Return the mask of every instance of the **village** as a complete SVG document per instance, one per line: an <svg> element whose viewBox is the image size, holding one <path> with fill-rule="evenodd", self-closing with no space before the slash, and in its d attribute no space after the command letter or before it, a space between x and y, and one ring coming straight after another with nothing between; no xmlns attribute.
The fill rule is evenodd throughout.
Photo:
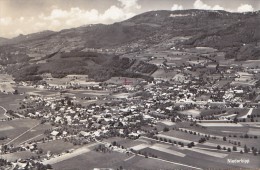
<svg viewBox="0 0 260 170"><path fill-rule="evenodd" d="M5 75L6 81L1 82L1 100L0 105L3 110L0 128L1 134L0 138L1 146L1 164L7 168L16 167L23 169L37 166L43 169L61 169L69 165L63 160L72 161L79 157L91 155L98 160L102 159L104 154L112 154L111 159L115 158L114 163L110 164L92 164L88 169L99 168L113 168L118 169L139 168L131 165L140 161L148 166L155 166L147 160L151 159L162 164L165 168L170 167L185 169L204 169L214 165L226 168L259 168L260 144L260 135L259 131L260 123L260 90L259 86L260 70L257 65L250 67L233 63L224 64L209 55L200 55L189 59L185 58L195 54L186 51L179 55L184 55L182 61L175 56L164 55L165 52L157 53L157 57L144 57L145 61L155 65L159 68L151 75L155 78L150 82L140 78L114 77L104 82L96 82L85 75L69 75L63 78L53 78L50 73L42 75L43 80L36 83L30 82L10 83ZM250 158L251 164L230 164L225 160L240 158L240 154ZM197 160L199 156L210 163L202 165L188 160ZM16 103L16 107L10 107L10 103ZM79 168L84 165L79 163Z"/></svg>

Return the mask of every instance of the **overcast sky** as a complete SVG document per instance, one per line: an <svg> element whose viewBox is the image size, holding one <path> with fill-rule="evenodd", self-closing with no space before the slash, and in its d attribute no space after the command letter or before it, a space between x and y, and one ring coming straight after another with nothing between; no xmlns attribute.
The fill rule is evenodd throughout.
<svg viewBox="0 0 260 170"><path fill-rule="evenodd" d="M109 24L114 22L121 21L146 11L157 10L172 10L195 9L218 10L224 10L232 12L247 12L260 10L260 0L0 0L0 37L6 37L10 38L22 34L27 34L47 30L51 30L58 31L62 29L76 27L83 25L100 23Z"/></svg>

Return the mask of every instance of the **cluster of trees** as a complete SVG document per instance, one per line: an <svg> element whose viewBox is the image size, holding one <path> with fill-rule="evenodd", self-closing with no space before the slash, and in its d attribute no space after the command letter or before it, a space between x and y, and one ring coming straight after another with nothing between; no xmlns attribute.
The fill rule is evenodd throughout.
<svg viewBox="0 0 260 170"><path fill-rule="evenodd" d="M104 153L111 152L111 150L110 150L103 145L99 144L101 145L98 145L95 149L96 152L103 152Z"/></svg>
<svg viewBox="0 0 260 170"><path fill-rule="evenodd" d="M139 66L133 70L128 69L137 61L126 58L121 58L118 56L108 55L91 52L73 51L69 53L62 53L60 59L55 60L51 60L47 59L48 66L46 63L36 64L18 64L13 68L9 68L8 72L13 75L16 81L33 81L37 82L43 79L39 74L47 73L51 73L54 78L62 78L70 74L87 74L91 78L97 81L104 81L109 79L114 76L118 76L136 78L142 78L148 81L152 81L154 79L150 76L144 75L143 73L149 73L156 70L157 67L148 63L141 62L137 65Z"/></svg>
<svg viewBox="0 0 260 170"><path fill-rule="evenodd" d="M160 136L160 138L156 136L152 137L157 140L158 140L171 143L174 144L176 144L177 146L177 144L181 146L182 147L184 147L184 143L179 141L180 142L174 141L170 140L172 139L162 138ZM194 143L193 142L193 144L194 144ZM191 145L192 145L192 144L191 143Z"/></svg>
<svg viewBox="0 0 260 170"><path fill-rule="evenodd" d="M207 139L205 138L200 138L199 143L203 143L206 142Z"/></svg>
<svg viewBox="0 0 260 170"><path fill-rule="evenodd" d="M158 69L156 65L144 62L145 61L140 61L137 65L132 68L133 70L138 72L150 74L154 73L157 69Z"/></svg>
<svg viewBox="0 0 260 170"><path fill-rule="evenodd" d="M169 128L168 127L164 127L163 130L164 132L168 132L169 130Z"/></svg>
<svg viewBox="0 0 260 170"><path fill-rule="evenodd" d="M0 158L0 167L5 167L11 165L11 163L4 159Z"/></svg>
<svg viewBox="0 0 260 170"><path fill-rule="evenodd" d="M247 134L243 134L245 135L241 135L238 137L243 138L247 138L254 139L258 139L258 136L257 135L251 136ZM227 139L227 137L223 137L223 141L226 141ZM237 138L238 136L237 135L233 135L234 138ZM230 137L232 137L231 133L229 136Z"/></svg>
<svg viewBox="0 0 260 170"><path fill-rule="evenodd" d="M200 143L206 142L205 141L210 139L211 136L206 134L204 135L202 135L203 136L205 137L203 137L199 140L199 144ZM188 133L192 135L196 135L200 136L202 136L201 135L200 133L196 132L194 132L180 129L182 130L180 131L185 131L183 132ZM216 139L216 137L214 136L212 136L212 139Z"/></svg>
<svg viewBox="0 0 260 170"><path fill-rule="evenodd" d="M0 136L0 140L4 140L7 139L7 136Z"/></svg>
<svg viewBox="0 0 260 170"><path fill-rule="evenodd" d="M188 144L187 143L188 148L192 148L192 147L196 145L194 144L196 143L192 142Z"/></svg>
<svg viewBox="0 0 260 170"><path fill-rule="evenodd" d="M219 150L223 149L224 150L228 150L226 151L231 152L231 148L229 148L223 147L222 149L220 145L217 145L217 149ZM233 146L233 151L237 151L237 147L235 146Z"/></svg>
<svg viewBox="0 0 260 170"><path fill-rule="evenodd" d="M34 81L36 82L42 80L42 77L38 75L38 73L39 65L35 65L25 64L26 65L21 65L19 68L15 69L12 70L11 73L15 79L15 81Z"/></svg>

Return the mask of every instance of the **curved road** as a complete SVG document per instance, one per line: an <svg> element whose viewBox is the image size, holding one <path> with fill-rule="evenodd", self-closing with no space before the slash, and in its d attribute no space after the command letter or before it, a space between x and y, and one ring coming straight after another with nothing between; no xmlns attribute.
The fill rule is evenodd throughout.
<svg viewBox="0 0 260 170"><path fill-rule="evenodd" d="M0 106L0 109L1 107L4 111L5 112L4 115L5 116L8 118L9 118L11 117L7 115L7 111L4 107Z"/></svg>

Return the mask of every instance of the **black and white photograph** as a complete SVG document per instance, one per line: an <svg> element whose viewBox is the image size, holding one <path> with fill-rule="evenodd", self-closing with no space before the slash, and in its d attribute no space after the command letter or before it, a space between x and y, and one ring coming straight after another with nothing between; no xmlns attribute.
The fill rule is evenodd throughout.
<svg viewBox="0 0 260 170"><path fill-rule="evenodd" d="M0 0L0 170L260 170L260 0Z"/></svg>

